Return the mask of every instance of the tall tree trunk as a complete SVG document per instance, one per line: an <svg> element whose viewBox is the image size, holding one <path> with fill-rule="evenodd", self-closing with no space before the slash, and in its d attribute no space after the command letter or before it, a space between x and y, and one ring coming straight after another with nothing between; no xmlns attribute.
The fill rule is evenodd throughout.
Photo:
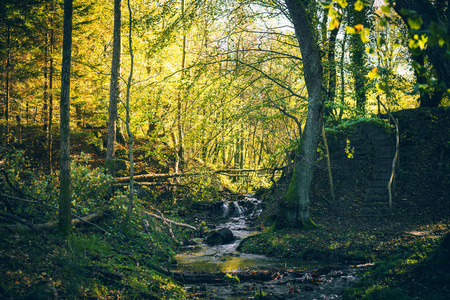
<svg viewBox="0 0 450 300"><path fill-rule="evenodd" d="M63 53L61 79L60 121L60 146L61 150L60 157L60 185L59 218L58 228L62 236L67 237L71 231L71 200L70 143L70 128L69 124L70 118L70 80L71 58L72 36L72 22L73 0L64 0L64 17L63 48Z"/></svg>
<svg viewBox="0 0 450 300"><path fill-rule="evenodd" d="M116 123L117 117L117 104L120 91L119 90L119 82L120 62L121 40L121 0L114 0L114 24L113 51L111 67L110 92L109 106L108 110L109 114L108 121L108 137L107 141L106 164L106 168L111 175L115 176L115 161L114 163L115 155L116 129L117 127Z"/></svg>
<svg viewBox="0 0 450 300"><path fill-rule="evenodd" d="M435 90L431 92L421 91L419 99L420 107L437 107L440 103L443 95L443 91L435 91ZM428 80L429 76L427 76L426 72L419 72L414 68L414 72L416 76L416 80L417 84L429 84ZM418 63L420 66L424 66L425 61L424 58L424 53L420 53L419 55L413 55L414 61Z"/></svg>
<svg viewBox="0 0 450 300"><path fill-rule="evenodd" d="M356 101L356 107L359 114L365 115L365 109L367 97L366 94L366 80L367 69L366 71L367 58L365 50L365 46L361 39L360 35L350 35L350 49L351 69L354 86L354 93ZM361 24L367 27L366 12L368 11L367 7L360 11L356 11L354 8L355 2L351 2L348 9L349 15L349 25L352 26L359 24Z"/></svg>
<svg viewBox="0 0 450 300"><path fill-rule="evenodd" d="M310 220L309 207L310 200L309 195L317 149L321 131L321 122L323 110L322 87L322 65L317 45L314 38L314 34L312 25L307 13L305 0L285 0L289 13L294 24L295 32L301 51L305 81L308 93L308 114L305 128L296 151L293 175L287 192L280 206L282 210L282 216L278 219L279 225L283 226L302 228L315 227L314 223Z"/></svg>

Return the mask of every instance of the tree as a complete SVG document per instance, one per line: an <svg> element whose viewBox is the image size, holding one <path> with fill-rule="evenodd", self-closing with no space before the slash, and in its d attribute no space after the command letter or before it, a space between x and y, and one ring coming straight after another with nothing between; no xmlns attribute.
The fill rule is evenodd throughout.
<svg viewBox="0 0 450 300"><path fill-rule="evenodd" d="M134 136L131 130L130 107L130 93L132 82L133 77L134 57L132 41L132 28L133 22L131 5L130 4L130 0L128 0L127 3L129 14L129 29L128 38L130 58L130 68L129 75L126 88L126 101L125 105L126 113L126 118L125 122L129 140L129 152L130 174L129 197L128 207L127 210L127 214L124 221L125 226L127 226L131 216L134 206L133 196L134 194L134 167L133 148L133 144Z"/></svg>
<svg viewBox="0 0 450 300"><path fill-rule="evenodd" d="M434 68L439 82L446 86L440 90L450 89L450 60L446 51L446 47L440 46L438 41L442 39L447 46L447 50L450 43L448 36L450 29L450 9L448 6L448 1L440 0L436 1L420 0L399 0L394 2L394 10L400 15L403 20L410 28L412 33L411 38L414 46L412 50L417 53L416 60L419 64L423 61L420 57L420 48L423 48L423 52L427 56L430 63ZM432 96L422 101L420 106L438 106L443 98ZM428 45L425 47L417 47L414 45L415 35L419 38L424 34L428 35ZM423 80L419 76L418 81Z"/></svg>
<svg viewBox="0 0 450 300"><path fill-rule="evenodd" d="M285 0L292 21L302 56L303 68L305 76L305 81L308 93L308 113L306 125L296 151L294 162L294 169L288 190L281 205L282 213L278 220L281 226L306 228L314 226L310 218L309 209L309 196L314 164L321 130L321 125L323 109L322 88L322 66L318 48L314 36L314 30L307 12L308 1L302 0Z"/></svg>
<svg viewBox="0 0 450 300"><path fill-rule="evenodd" d="M72 22L73 0L64 0L64 22L63 45L63 54L61 80L60 120L60 147L61 151L60 158L60 190L59 213L59 230L62 235L66 237L71 233L71 193L70 150L70 129L69 125L70 117L70 79L71 59L72 37Z"/></svg>
<svg viewBox="0 0 450 300"><path fill-rule="evenodd" d="M354 92L356 100L356 105L358 112L364 115L367 98L366 92L367 86L367 56L364 43L359 35L350 35L350 49L351 67L354 86ZM370 11L369 6L365 6L362 10L355 10L355 2L351 0L348 10L349 20L349 24L354 25L363 25L365 29L370 26L370 18L368 15Z"/></svg>
<svg viewBox="0 0 450 300"><path fill-rule="evenodd" d="M116 135L117 106L117 104L120 91L119 90L119 79L120 63L121 41L121 0L114 0L114 24L113 51L111 67L110 92L109 104L108 113L109 111L108 124L108 134L106 158L106 168L110 174L115 175L115 167L114 158Z"/></svg>

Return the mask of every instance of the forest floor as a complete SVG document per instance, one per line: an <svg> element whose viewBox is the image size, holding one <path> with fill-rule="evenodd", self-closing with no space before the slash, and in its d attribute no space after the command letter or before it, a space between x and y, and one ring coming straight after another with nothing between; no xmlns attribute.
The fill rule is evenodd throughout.
<svg viewBox="0 0 450 300"><path fill-rule="evenodd" d="M439 108L401 111L396 113L400 123L401 145L401 168L397 183L397 195L392 212L380 218L363 218L358 213L358 201L361 191L349 186L336 186L336 202L328 201L326 177L319 174L316 179L311 210L312 219L319 227L313 230L275 230L265 220L282 189L264 194L263 198L266 203L266 214L261 216L262 233L244 241L241 246L242 251L281 257L299 257L304 259L326 261L331 265L375 263L361 275L358 283L344 292L345 299L446 299L450 291L450 242L442 237L450 232L450 113L449 109ZM77 228L69 241L65 241L52 233L42 236L31 233L2 233L0 240L0 273L5 275L0 280L0 298L11 299L61 299L68 298L91 299L120 299L136 298L159 299L184 299L190 297L183 287L160 268L162 262L169 263L176 250L176 245L167 233L164 225L153 224L156 234L150 236L137 232L122 231L114 214L96 224L101 227L118 232L112 236L86 226ZM102 165L100 139L94 131L77 133L72 141L73 153L88 152L93 156L92 164L97 167ZM168 217L194 225L202 225L202 212L180 202L171 208ZM45 161L45 146L33 136L32 142L15 145L16 149L23 149L36 161ZM160 160L156 163L141 159L139 169L160 173L167 172L167 162ZM135 220L135 227L142 231L139 220ZM145 157L145 150L141 150L136 157ZM286 294L290 293L293 288L286 285ZM175 233L188 236L186 232L175 231ZM54 158L58 155L55 149Z"/></svg>

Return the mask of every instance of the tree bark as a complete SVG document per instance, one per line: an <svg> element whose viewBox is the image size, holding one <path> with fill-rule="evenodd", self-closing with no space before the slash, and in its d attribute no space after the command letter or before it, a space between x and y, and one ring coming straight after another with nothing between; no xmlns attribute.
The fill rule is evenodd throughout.
<svg viewBox="0 0 450 300"><path fill-rule="evenodd" d="M109 111L108 126L108 137L107 141L106 164L106 168L111 175L115 177L115 165L114 161L115 155L116 130L117 110L117 104L120 91L119 90L119 81L118 83L120 68L121 35L121 0L114 0L114 26L113 49L111 68L110 91L110 95L108 113Z"/></svg>
<svg viewBox="0 0 450 300"><path fill-rule="evenodd" d="M64 0L64 22L63 45L63 50L61 90L60 111L60 147L61 151L60 156L60 191L58 228L62 236L67 237L71 231L71 194L70 161L70 128L69 124L70 118L70 79L71 57L72 35L72 22L73 0Z"/></svg>
<svg viewBox="0 0 450 300"><path fill-rule="evenodd" d="M281 205L282 213L278 221L282 227L289 227L306 228L315 226L310 218L309 209L310 200L309 195L313 172L313 167L321 130L321 120L323 111L322 86L322 65L317 45L314 38L313 28L307 13L305 1L299 0L285 0L289 13L294 24L295 32L301 51L305 81L308 93L308 115L304 131L297 149L294 161L294 172L287 192Z"/></svg>

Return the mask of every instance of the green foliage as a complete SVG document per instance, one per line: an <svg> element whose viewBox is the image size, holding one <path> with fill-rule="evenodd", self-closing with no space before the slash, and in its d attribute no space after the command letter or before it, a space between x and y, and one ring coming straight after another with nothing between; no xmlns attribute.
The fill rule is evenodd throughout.
<svg viewBox="0 0 450 300"><path fill-rule="evenodd" d="M72 158L71 166L72 186L72 204L76 213L81 214L86 214L97 210L105 206L106 202L106 198L108 190L114 181L113 177L105 172L104 168L92 168L89 163L91 156L82 152L80 155Z"/></svg>

